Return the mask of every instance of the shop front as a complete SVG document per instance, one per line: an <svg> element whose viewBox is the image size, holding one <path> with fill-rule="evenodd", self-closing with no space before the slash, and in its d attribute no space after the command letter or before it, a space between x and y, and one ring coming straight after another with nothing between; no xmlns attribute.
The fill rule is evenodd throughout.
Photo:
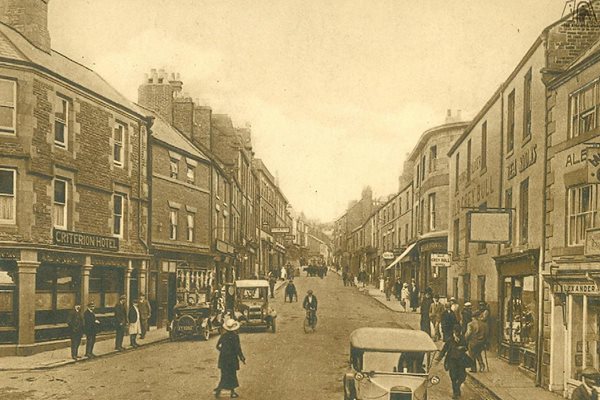
<svg viewBox="0 0 600 400"><path fill-rule="evenodd" d="M494 257L498 273L499 285L499 310L498 355L510 364L517 365L534 379L538 360L537 354L538 324L539 313L538 304L539 282L537 277L539 250L530 250L520 253Z"/></svg>
<svg viewBox="0 0 600 400"><path fill-rule="evenodd" d="M422 238L417 243L417 253L416 257L418 264L418 272L415 279L420 290L423 291L428 287L432 288L433 293L443 297L447 297L448 274L448 270L450 262L450 257L447 252L447 235L444 234L429 238Z"/></svg>

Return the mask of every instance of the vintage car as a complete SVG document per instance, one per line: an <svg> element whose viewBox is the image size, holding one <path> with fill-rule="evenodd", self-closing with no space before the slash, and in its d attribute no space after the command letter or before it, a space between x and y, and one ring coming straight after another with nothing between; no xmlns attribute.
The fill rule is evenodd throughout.
<svg viewBox="0 0 600 400"><path fill-rule="evenodd" d="M205 302L201 302L195 303L188 298L187 304L178 304L174 310L174 317L169 326L169 338L173 341L187 337L199 337L205 340L209 339L212 333L218 333L222 320L222 316L218 314L210 304Z"/></svg>
<svg viewBox="0 0 600 400"><path fill-rule="evenodd" d="M270 329L274 332L276 331L276 319L277 315L276 311L269 307L268 298L269 300L269 284L267 280L237 280L235 284L236 294L234 309L234 317L241 323L243 327L263 327Z"/></svg>
<svg viewBox="0 0 600 400"><path fill-rule="evenodd" d="M360 328L352 332L351 337L350 360L351 370L343 378L345 400L381 399L390 400L406 400L427 399L428 388L439 383L439 376L429 376L429 371L435 354L438 350L434 342L425 332L405 329L387 328Z"/></svg>

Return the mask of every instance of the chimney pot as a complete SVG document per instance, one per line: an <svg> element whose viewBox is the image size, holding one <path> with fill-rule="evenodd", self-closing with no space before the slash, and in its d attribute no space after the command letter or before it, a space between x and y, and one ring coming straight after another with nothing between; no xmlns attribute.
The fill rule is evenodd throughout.
<svg viewBox="0 0 600 400"><path fill-rule="evenodd" d="M51 53L51 42L48 27L48 4L49 0L0 0L0 21L10 26L22 34L28 41L41 50L47 53Z"/></svg>

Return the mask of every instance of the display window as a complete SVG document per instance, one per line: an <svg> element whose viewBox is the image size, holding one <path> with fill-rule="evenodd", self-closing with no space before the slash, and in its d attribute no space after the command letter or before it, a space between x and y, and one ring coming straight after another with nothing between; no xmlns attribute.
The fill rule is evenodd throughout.
<svg viewBox="0 0 600 400"><path fill-rule="evenodd" d="M118 303L120 295L124 293L124 271L122 268L112 267L105 267L99 266L92 268L90 273L89 290L89 300L95 302L97 311L102 312L108 311L104 309L112 308Z"/></svg>
<svg viewBox="0 0 600 400"><path fill-rule="evenodd" d="M74 306L80 302L81 282L81 271L78 267L54 265L50 264L41 264L36 273L36 291L35 296L36 318L35 325L54 324L66 323L69 312Z"/></svg>
<svg viewBox="0 0 600 400"><path fill-rule="evenodd" d="M580 295L572 295L571 303L570 324L570 367L570 379L581 380L581 371L587 367L600 368L600 297L592 297Z"/></svg>
<svg viewBox="0 0 600 400"><path fill-rule="evenodd" d="M537 332L537 305L535 289L535 276L519 276L517 277L505 277L503 281L502 328L503 326L502 340L514 346L518 346L535 352Z"/></svg>
<svg viewBox="0 0 600 400"><path fill-rule="evenodd" d="M17 282L16 266L6 263L4 264L0 261L0 327L16 327L15 301L15 297Z"/></svg>

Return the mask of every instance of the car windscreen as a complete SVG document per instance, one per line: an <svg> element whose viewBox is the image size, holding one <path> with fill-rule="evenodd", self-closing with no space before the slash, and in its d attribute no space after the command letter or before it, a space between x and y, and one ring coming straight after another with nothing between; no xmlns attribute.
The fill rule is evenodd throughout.
<svg viewBox="0 0 600 400"><path fill-rule="evenodd" d="M239 298L244 300L251 299L266 299L266 290L263 290L263 288L238 288L238 296Z"/></svg>
<svg viewBox="0 0 600 400"><path fill-rule="evenodd" d="M390 372L415 373L427 373L427 364L425 354L424 352L377 352L365 351L362 355L362 371Z"/></svg>

